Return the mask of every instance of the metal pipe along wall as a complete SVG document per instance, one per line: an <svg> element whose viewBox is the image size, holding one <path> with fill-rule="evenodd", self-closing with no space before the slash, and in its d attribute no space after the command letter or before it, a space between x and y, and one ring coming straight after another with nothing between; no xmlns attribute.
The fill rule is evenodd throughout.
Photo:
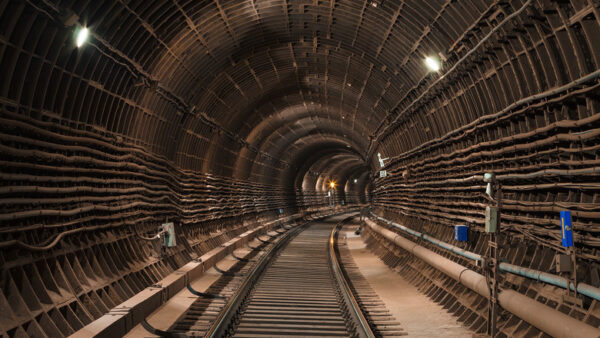
<svg viewBox="0 0 600 338"><path fill-rule="evenodd" d="M553 337L600 337L600 330L583 322L542 304L513 290L503 289L499 294L498 299L500 306ZM393 232L366 218L366 223L371 229L402 248L406 250L460 283L484 297L489 298L489 290L484 276L466 267L452 261Z"/></svg>
<svg viewBox="0 0 600 338"><path fill-rule="evenodd" d="M378 220L383 222L395 228L425 240L453 253L475 261L482 261L481 255L475 253L455 246L418 231L414 230L402 225L378 216L371 211L371 215ZM502 263L498 266L501 271L510 273L536 280L566 289L568 284L568 280L560 276L537 270L527 268L507 263ZM578 292L589 297L600 301L600 289L584 283L577 283L577 290ZM572 282L569 286L571 290L576 289Z"/></svg>

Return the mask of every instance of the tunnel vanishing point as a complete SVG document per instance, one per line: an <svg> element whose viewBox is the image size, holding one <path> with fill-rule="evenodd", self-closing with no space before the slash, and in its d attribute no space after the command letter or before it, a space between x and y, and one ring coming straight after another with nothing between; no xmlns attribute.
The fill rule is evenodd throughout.
<svg viewBox="0 0 600 338"><path fill-rule="evenodd" d="M122 336L197 278L240 245L276 230L337 215L353 215L371 251L476 335L503 337L600 337L600 0L0 0L0 337Z"/></svg>

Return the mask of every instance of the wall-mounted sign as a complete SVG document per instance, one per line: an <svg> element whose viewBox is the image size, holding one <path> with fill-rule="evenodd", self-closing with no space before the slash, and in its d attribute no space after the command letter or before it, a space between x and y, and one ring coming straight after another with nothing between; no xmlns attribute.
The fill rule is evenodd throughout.
<svg viewBox="0 0 600 338"><path fill-rule="evenodd" d="M560 211L561 224L561 228L562 246L565 247L572 247L573 245L572 228L571 211Z"/></svg>

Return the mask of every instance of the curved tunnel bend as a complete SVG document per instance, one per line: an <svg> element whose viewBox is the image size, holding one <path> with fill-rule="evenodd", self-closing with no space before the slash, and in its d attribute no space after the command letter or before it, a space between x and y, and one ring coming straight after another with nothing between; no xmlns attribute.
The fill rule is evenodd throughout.
<svg viewBox="0 0 600 338"><path fill-rule="evenodd" d="M487 298L387 240L373 229L384 225L440 255L480 274L486 271L476 261L446 248L457 247L480 257L491 255L486 227L486 207L501 201L498 258L516 268L498 274L499 286L594 328L600 327L598 300L588 294L570 295L558 284L513 271L527 269L574 279L586 287L599 288L600 157L600 3L596 0L464 0L197 1L187 0L0 0L0 265L0 310L0 333L9 336L69 336L197 258L248 231L279 222L299 222L312 216L369 206L374 227L365 226L363 236L374 253L395 259L394 267L443 305L474 333L487 331ZM543 336L544 325L501 308L496 327L500 336ZM161 223L174 222L177 245L163 248L153 239ZM563 247L560 211L571 211L574 250ZM556 271L556 265L574 252L574 273ZM455 225L468 224L468 241L455 241ZM501 187L502 194L486 193L485 173L494 173L493 189ZM440 245L414 236L415 231L447 244Z"/></svg>

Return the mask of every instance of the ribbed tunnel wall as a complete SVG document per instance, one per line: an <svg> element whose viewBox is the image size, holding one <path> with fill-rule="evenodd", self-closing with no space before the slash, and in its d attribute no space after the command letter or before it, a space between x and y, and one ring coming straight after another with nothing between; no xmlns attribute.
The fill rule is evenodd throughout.
<svg viewBox="0 0 600 338"><path fill-rule="evenodd" d="M554 255L563 251L559 210L572 210L579 261L578 280L598 285L598 230L600 211L599 161L600 109L598 82L600 59L600 34L597 2L560 2L534 2L532 7L523 7L523 14L503 23L511 11L500 9L484 13L449 50L455 51L443 77L414 75L407 93L374 134L371 153L381 152L384 157L390 157L385 168L390 176L375 179L374 204L378 213L449 242L454 240L453 224L470 224L471 238L466 248L482 255L488 253L487 238L483 233L486 199L482 173L495 172L503 189L501 257L514 264L542 271L554 271ZM396 264L427 293L444 304L473 330L486 331L485 298L474 295L454 280L441 274L417 259L398 253ZM597 326L600 322L596 301L587 298L582 308L566 304L561 299L562 291L530 283L522 278L508 275L503 283L504 287L516 289L539 301ZM499 323L503 335L536 335L540 332L506 312ZM464 265L473 266L468 259L458 259ZM379 167L377 159L370 155L374 167Z"/></svg>
<svg viewBox="0 0 600 338"><path fill-rule="evenodd" d="M370 203L376 213L451 242L453 224L470 223L472 236L467 248L484 254L486 247L482 232L484 204L482 173L495 172L504 189L501 256L514 263L546 271L551 269L555 253L561 252L558 210L572 209L581 280L598 287L598 223L600 219L599 148L600 4L595 0L550 1L422 0L238 1L129 0L112 1L0 0L0 247L1 278L0 306L8 315L0 317L0 331L16 336L54 329L69 334L193 258L264 220L307 212L329 207L328 184L335 181L335 206ZM403 266L415 283L439 289L445 301L462 305L453 310L475 330L483 330L483 300L415 262ZM596 302L586 298L582 309L563 304L560 291L516 278L507 278L504 284L596 326L600 323ZM142 239L168 218L178 224L180 245L159 258L153 246ZM504 334L535 332L529 325L508 316L502 319ZM75 47L75 35L82 26L90 27L90 39L80 48ZM423 65L426 55L442 59L442 70L433 73ZM390 159L380 168L377 154ZM379 179L379 169L386 169L389 176Z"/></svg>

